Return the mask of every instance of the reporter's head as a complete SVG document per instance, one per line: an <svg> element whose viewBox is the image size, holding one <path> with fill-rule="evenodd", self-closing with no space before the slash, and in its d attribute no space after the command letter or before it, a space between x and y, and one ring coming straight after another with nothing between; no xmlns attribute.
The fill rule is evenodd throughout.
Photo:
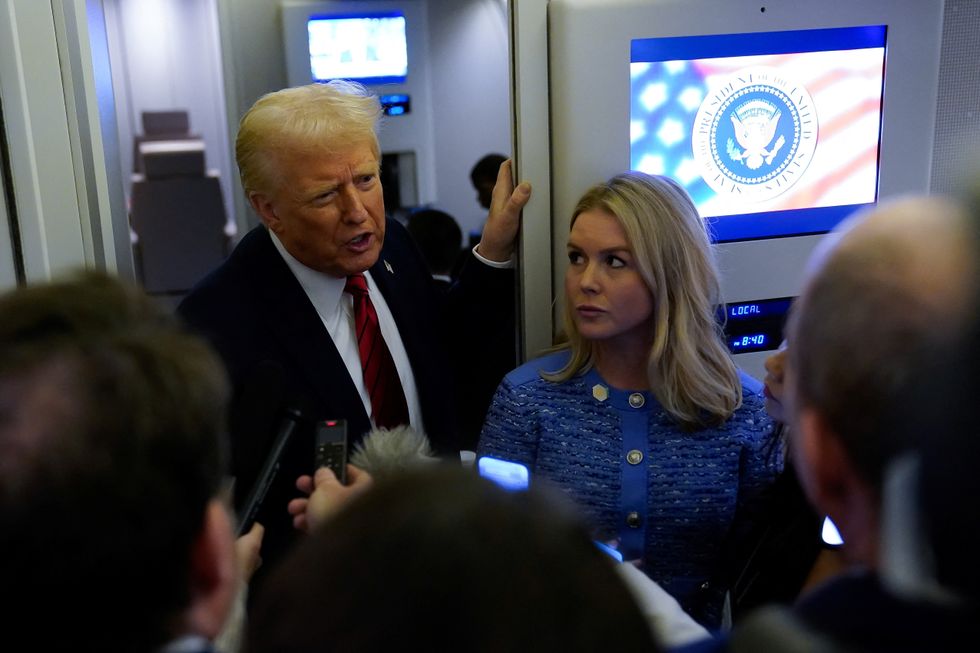
<svg viewBox="0 0 980 653"><path fill-rule="evenodd" d="M892 416L898 406L919 400L919 395L910 391L913 380L927 372L925 353L954 335L968 313L971 288L977 269L962 205L946 198L909 196L890 200L850 218L816 251L788 324L789 355L787 374L792 449L803 487L818 510L832 517L847 544L844 551L864 564L877 565L879 550L879 515L885 470L892 461L915 444L907 429L892 428Z"/></svg>
<svg viewBox="0 0 980 653"><path fill-rule="evenodd" d="M205 343L183 332L172 317L139 291L101 274L82 274L65 281L26 287L0 297L0 551L0 573L7 595L16 599L6 611L12 627L3 636L27 640L40 649L151 650L188 627L185 612L197 596L217 588L218 576L195 587L203 549L225 546L221 510L215 510L226 457L221 442L227 389L222 367ZM213 569L219 576L229 569Z"/></svg>
<svg viewBox="0 0 980 653"><path fill-rule="evenodd" d="M248 652L405 649L487 651L522 650L592 651L609 649L648 650L654 647L647 623L613 568L613 562L596 548L565 498L539 489L513 494L476 475L474 471L445 463L429 465L384 478L316 530L279 568L258 596L249 621Z"/></svg>

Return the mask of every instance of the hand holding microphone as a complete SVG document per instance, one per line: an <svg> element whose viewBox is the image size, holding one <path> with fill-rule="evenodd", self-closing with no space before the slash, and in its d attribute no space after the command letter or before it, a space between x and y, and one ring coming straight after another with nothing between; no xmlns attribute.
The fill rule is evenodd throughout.
<svg viewBox="0 0 980 653"><path fill-rule="evenodd" d="M296 480L296 487L309 497L290 500L287 508L297 529L307 531L334 514L371 486L374 477L380 478L408 468L438 460L433 454L427 436L406 426L393 429L377 428L368 433L360 444L356 445L350 459L353 464L346 464L346 484L337 478L337 474L330 468L317 465L314 476L304 475ZM322 446L317 444L317 461L322 461L339 457L346 460L346 451L340 456L323 456L321 452ZM320 429L325 435L330 429Z"/></svg>
<svg viewBox="0 0 980 653"><path fill-rule="evenodd" d="M262 565L261 552L261 545L265 530L259 522L253 522L249 531L237 538L235 545L236 555L242 580L248 584L254 572Z"/></svg>
<svg viewBox="0 0 980 653"><path fill-rule="evenodd" d="M354 498L371 487L373 480L369 473L349 463L346 468L348 485L341 484L332 470L327 467L319 467L314 476L304 475L297 479L296 486L309 497L290 500L287 509L293 517L294 527L305 532L314 528L344 507Z"/></svg>

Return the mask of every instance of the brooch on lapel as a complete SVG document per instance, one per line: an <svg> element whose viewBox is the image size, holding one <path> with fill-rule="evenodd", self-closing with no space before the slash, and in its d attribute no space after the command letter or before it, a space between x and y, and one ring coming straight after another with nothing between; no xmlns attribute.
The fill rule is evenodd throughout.
<svg viewBox="0 0 980 653"><path fill-rule="evenodd" d="M383 261L385 267L390 274L394 274L393 269L389 262L386 260Z"/></svg>
<svg viewBox="0 0 980 653"><path fill-rule="evenodd" d="M600 384L597 384L592 387L592 394L595 399L601 402L607 401L609 395L606 387Z"/></svg>

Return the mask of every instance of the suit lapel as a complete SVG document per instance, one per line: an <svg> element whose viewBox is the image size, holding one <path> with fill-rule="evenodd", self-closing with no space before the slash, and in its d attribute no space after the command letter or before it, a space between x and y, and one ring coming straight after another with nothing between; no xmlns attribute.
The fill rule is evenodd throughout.
<svg viewBox="0 0 980 653"><path fill-rule="evenodd" d="M259 241L258 254L264 259L252 268L258 272L252 277L256 290L269 310L267 317L271 337L276 338L295 368L301 372L317 395L313 400L327 409L327 414L315 415L318 419L342 416L348 419L352 435L358 435L370 429L370 423L359 394L348 373L344 362L308 297L267 235Z"/></svg>
<svg viewBox="0 0 980 653"><path fill-rule="evenodd" d="M424 340L420 337L419 328L420 317L417 313L417 306L423 305L417 295L419 289L411 285L407 279L403 282L398 275L399 270L403 267L392 252L383 250L379 259L370 270L372 278L384 297L395 321L416 380L416 387L420 386L420 376L425 357L419 350L420 343ZM407 273L407 268L401 271Z"/></svg>
<svg viewBox="0 0 980 653"><path fill-rule="evenodd" d="M407 233L401 232L389 220L389 227L384 247L378 261L370 270L373 280L384 297L396 324L407 354L415 381L425 432L432 438L438 438L443 434L446 396L442 392L442 380L438 373L440 358L436 349L439 345L432 342L433 334L427 332L436 316L432 315L433 306L428 294L431 289L426 284L430 278L427 272L418 268L416 260L411 256L413 244L405 240Z"/></svg>

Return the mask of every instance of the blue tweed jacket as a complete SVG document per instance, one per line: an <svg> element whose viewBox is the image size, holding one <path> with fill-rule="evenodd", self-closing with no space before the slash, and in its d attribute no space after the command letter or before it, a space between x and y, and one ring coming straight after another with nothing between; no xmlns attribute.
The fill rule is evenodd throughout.
<svg viewBox="0 0 980 653"><path fill-rule="evenodd" d="M565 350L530 362L509 373L496 392L481 437L477 454L523 463L532 471L532 483L546 479L566 492L582 507L598 538L617 541L626 559L639 559L645 572L678 599L684 608L708 627L718 627L725 588L708 585L737 510L748 507L782 470L782 447L764 407L760 382L742 373L743 403L730 419L719 427L689 433L679 428L650 392L626 392L607 385L594 369L560 384L542 380L539 371L556 371L565 365L570 353Z"/></svg>

